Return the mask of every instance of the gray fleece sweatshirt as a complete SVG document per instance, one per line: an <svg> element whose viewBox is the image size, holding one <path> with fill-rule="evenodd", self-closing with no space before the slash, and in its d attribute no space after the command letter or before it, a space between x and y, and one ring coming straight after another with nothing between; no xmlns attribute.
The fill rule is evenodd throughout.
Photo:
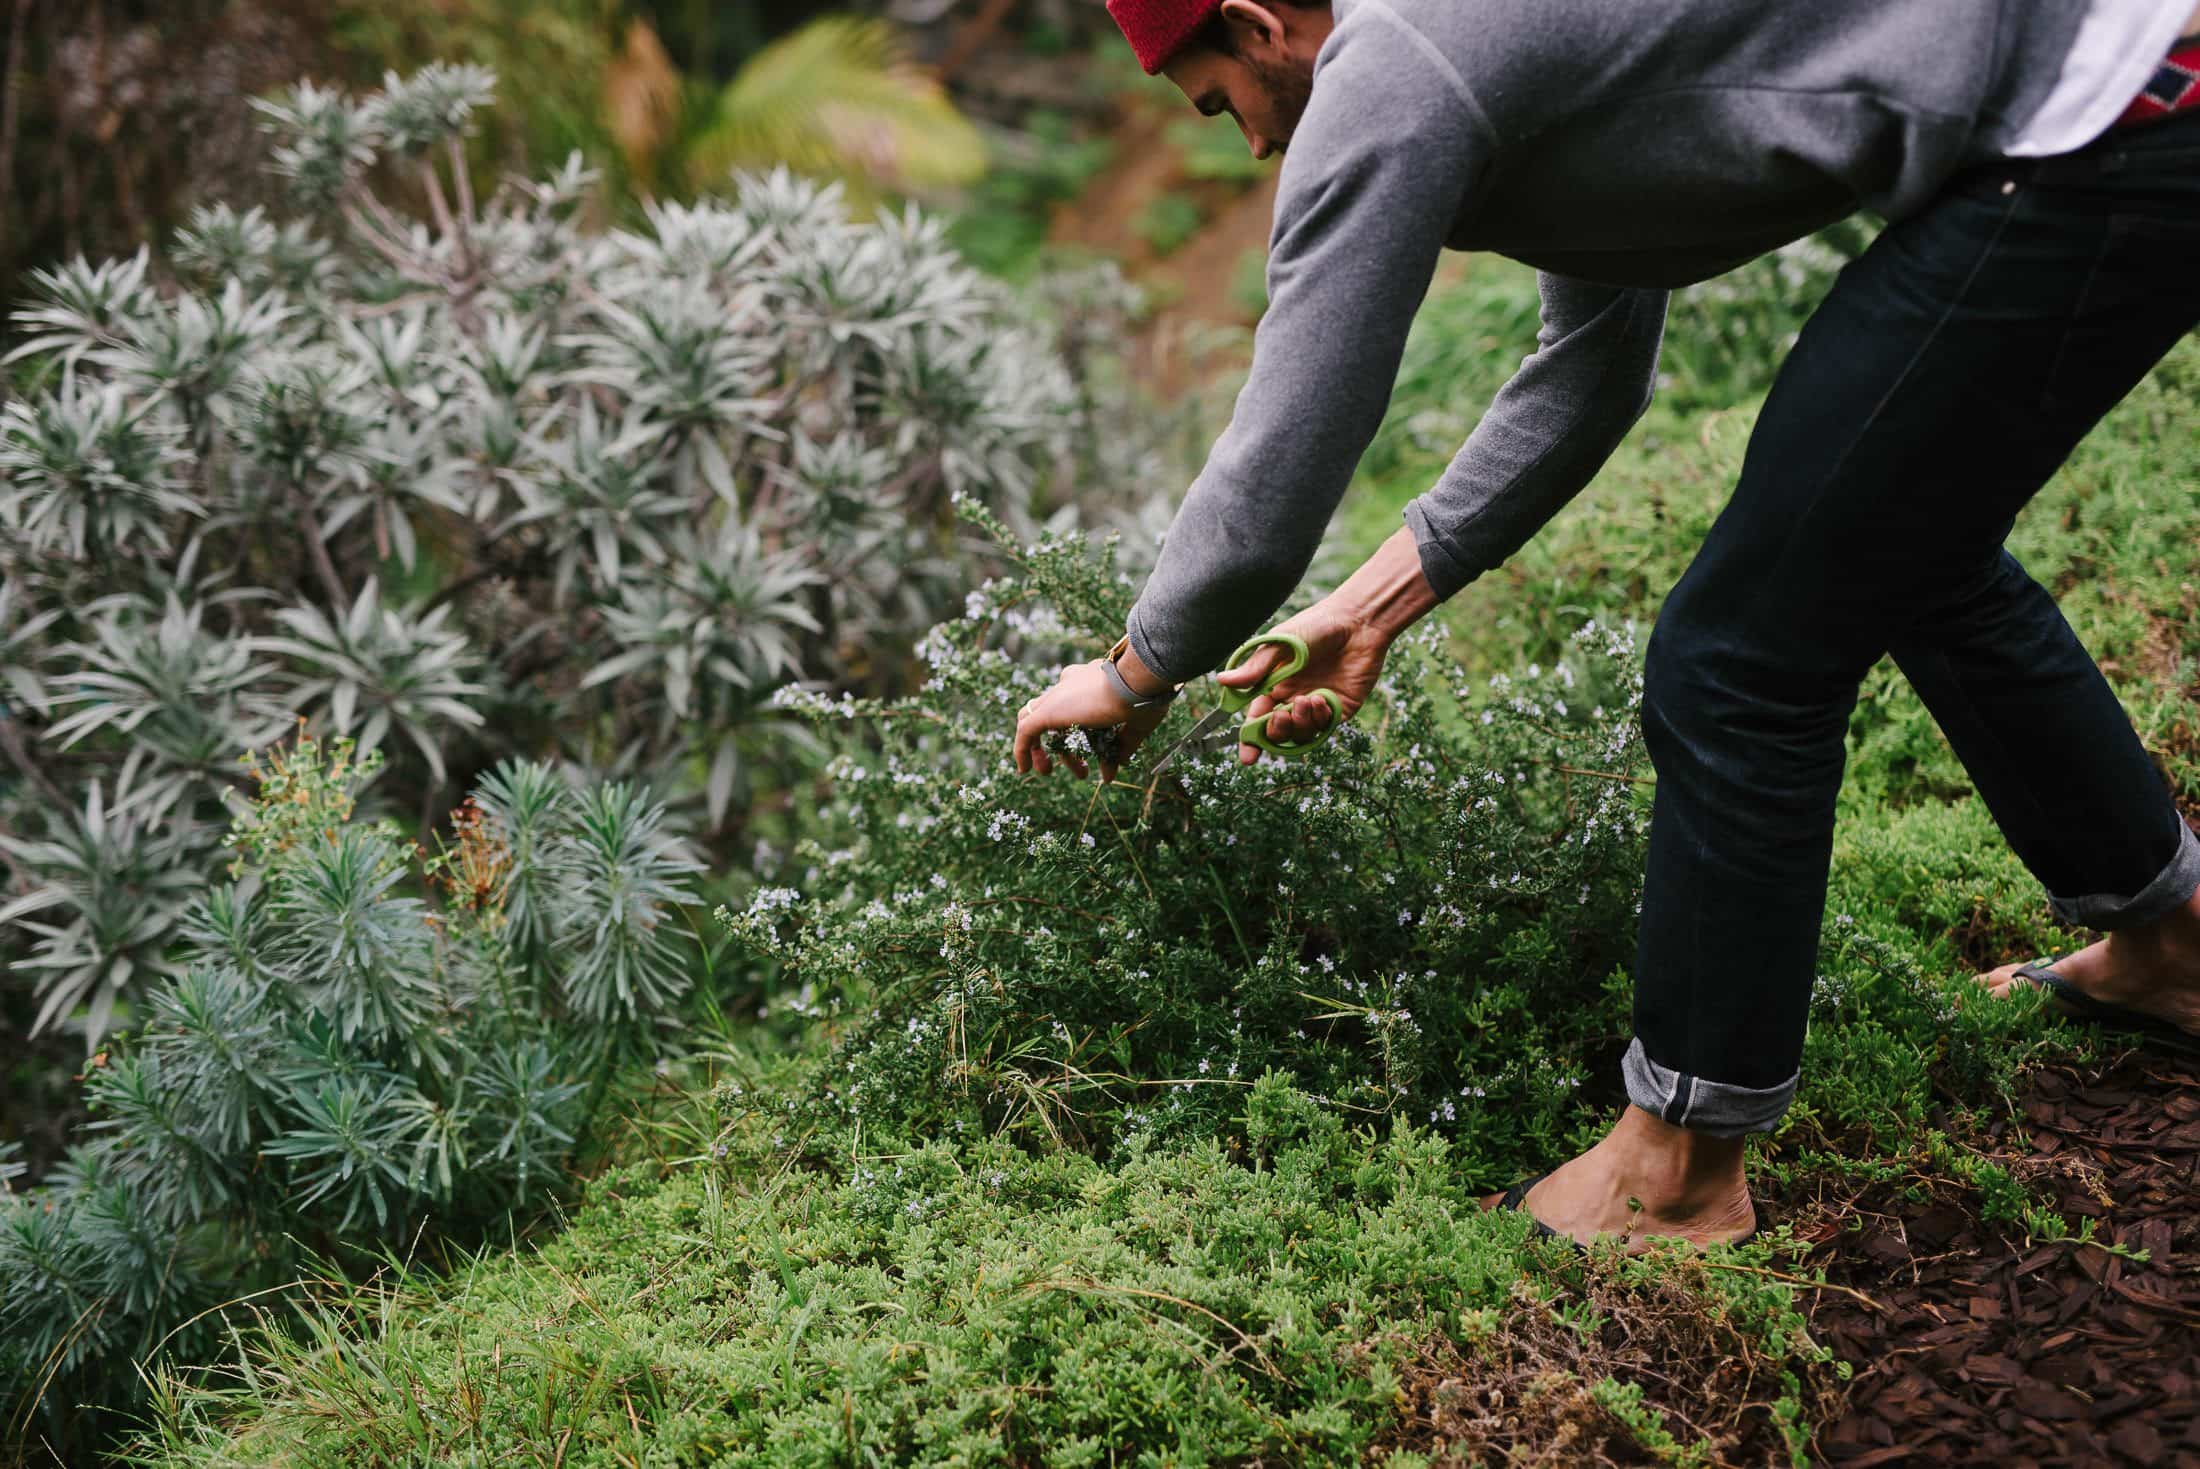
<svg viewBox="0 0 2200 1469"><path fill-rule="evenodd" d="M1443 598L1503 561L1585 485L1649 402L1669 288L1710 277L1865 207L1893 219L1918 210L1957 169L1996 157L2053 87L2086 9L2081 0L1333 0L1334 29L1317 56L1310 100L1281 165L1267 268L1269 306L1255 333L1253 363L1230 420L1177 512L1125 629L1142 663L1172 683L1210 671L1269 620L1304 575L1390 396L1406 334L1443 247L1492 251L1538 267L1543 320L1537 343L1435 484L1404 508L1426 577Z"/></svg>

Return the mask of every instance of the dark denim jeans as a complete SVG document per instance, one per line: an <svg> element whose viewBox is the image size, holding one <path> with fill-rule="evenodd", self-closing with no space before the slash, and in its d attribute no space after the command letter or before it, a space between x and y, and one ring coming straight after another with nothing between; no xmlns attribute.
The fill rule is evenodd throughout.
<svg viewBox="0 0 2200 1469"><path fill-rule="evenodd" d="M1842 273L1784 363L1757 423L1734 494L1660 614L1650 640L1642 720L1657 776L1625 1081L1632 1102L1687 1129L1728 1137L1773 1127L1798 1082L1848 720L1864 673L1891 654L1953 745L2005 835L2067 921L2105 930L2139 924L2172 911L2200 886L2200 849L2111 690L2047 593L2002 546L2016 515L2091 428L2200 318L2200 113L2184 113L2052 158L2003 162L1956 177L1930 207L1890 227Z"/></svg>

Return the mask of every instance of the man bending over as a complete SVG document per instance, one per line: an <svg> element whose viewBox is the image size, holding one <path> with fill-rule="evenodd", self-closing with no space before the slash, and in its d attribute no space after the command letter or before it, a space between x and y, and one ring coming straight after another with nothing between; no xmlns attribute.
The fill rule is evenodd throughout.
<svg viewBox="0 0 2200 1469"><path fill-rule="evenodd" d="M1135 703L1216 668L1296 587L1385 408L1409 325L1444 247L1498 252L1539 269L1539 342L1396 534L1327 599L1280 625L1310 645L1306 668L1250 707L1280 740L1304 739L1327 722L1326 685L1356 713L1405 627L1516 550L1589 480L1649 401L1669 288L1703 280L1866 207L1890 221L1807 322L1763 406L1731 499L1659 614L1648 649L1642 723L1657 774L1620 1120L1596 1146L1507 1195L1555 1232L1738 1240L1756 1224L1743 1172L1743 1136L1774 1127L1796 1089L1849 715L1863 674L1889 654L1917 689L2058 914L2109 936L2048 970L2013 965L1984 977L1998 993L2030 981L2189 1041L2200 1039L2200 849L2101 674L2045 592L2002 547L2014 517L2090 429L2200 317L2200 49L2192 0L1844 0L1332 0L1108 0L1147 72L1164 72L1202 113L1231 115L1256 157L1283 156L1251 373L1108 659L1076 665L1020 714L1013 748L1019 769L1047 772L1046 729L1121 725L1120 759L1160 722L1167 702ZM1270 646L1219 679L1254 684L1281 658Z"/></svg>

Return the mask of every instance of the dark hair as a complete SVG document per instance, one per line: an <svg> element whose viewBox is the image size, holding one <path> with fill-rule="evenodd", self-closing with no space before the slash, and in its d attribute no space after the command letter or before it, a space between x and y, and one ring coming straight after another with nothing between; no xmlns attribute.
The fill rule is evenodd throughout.
<svg viewBox="0 0 2200 1469"><path fill-rule="evenodd" d="M1205 18L1184 44L1184 50L1203 49L1235 58L1240 55L1235 31L1218 7ZM1265 4L1298 10L1330 9L1330 0L1262 0Z"/></svg>

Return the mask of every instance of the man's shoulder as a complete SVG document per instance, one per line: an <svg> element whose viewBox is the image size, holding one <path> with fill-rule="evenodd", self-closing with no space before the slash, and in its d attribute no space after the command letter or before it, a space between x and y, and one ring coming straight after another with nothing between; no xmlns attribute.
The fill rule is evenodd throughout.
<svg viewBox="0 0 2200 1469"><path fill-rule="evenodd" d="M1488 121L1456 59L1429 34L1412 0L1335 0L1336 23L1316 59L1308 121L1316 126L1390 137L1405 143L1432 132L1456 133L1463 118L1478 130Z"/></svg>
<svg viewBox="0 0 2200 1469"><path fill-rule="evenodd" d="M1336 24L1332 37L1367 38L1371 49L1387 46L1422 51L1453 77L1461 90L1471 96L1496 81L1552 68L1570 58L1608 53L1649 24L1663 25L1666 15L1742 4L1745 0L1634 0L1624 7L1605 0L1479 0L1472 5L1453 0L1332 0Z"/></svg>

